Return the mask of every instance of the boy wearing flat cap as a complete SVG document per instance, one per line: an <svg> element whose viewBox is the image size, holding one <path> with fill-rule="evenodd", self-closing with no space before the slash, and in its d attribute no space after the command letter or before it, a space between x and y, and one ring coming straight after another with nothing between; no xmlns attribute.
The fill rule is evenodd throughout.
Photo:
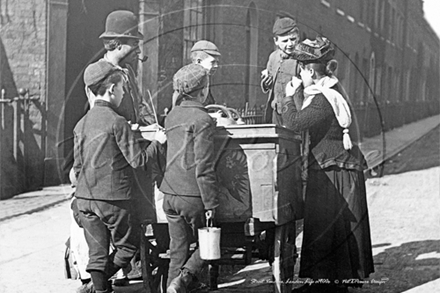
<svg viewBox="0 0 440 293"><path fill-rule="evenodd" d="M139 60L140 49L139 42L143 36L138 31L138 24L137 19L133 12L124 10L118 10L112 12L107 16L105 26L105 32L101 34L99 38L103 40L104 47L106 51L105 56L101 59L122 70L125 79L124 88L124 97L118 110L120 114L133 124L146 125L154 124L156 120L152 106L143 97L137 83L135 70L132 68ZM93 95L86 87L86 93L92 105Z"/></svg>
<svg viewBox="0 0 440 293"><path fill-rule="evenodd" d="M199 64L207 70L209 75L213 75L217 69L219 62L219 58L221 55L216 45L209 41L205 40L201 40L196 42L191 49L191 59L193 64Z"/></svg>
<svg viewBox="0 0 440 293"><path fill-rule="evenodd" d="M168 285L167 293L185 292L189 285L193 284L193 278L201 269L205 262L200 257L198 248L189 258L189 248L191 243L196 241L198 228L204 226L204 218L214 218L214 212L218 204L218 186L214 167L215 163L214 142L215 122L209 115L206 109L208 73L200 64L190 64L180 69L173 78L174 87L178 93L178 98L182 100L181 104L174 107L165 120L165 127L167 131L167 164L163 180L160 189L164 194L163 208L167 218L170 237L170 261L167 286Z"/></svg>
<svg viewBox="0 0 440 293"><path fill-rule="evenodd" d="M125 75L122 71L103 59L85 68L84 77L84 83L94 95L95 99L93 108L78 122L74 129L74 170L77 181L76 191L77 205L81 222L89 249L89 261L86 269L90 273L94 289L97 293L112 292L108 279L120 269L126 267L137 250L139 242L139 225L132 225L132 207L131 203L133 172L133 168L144 166L150 158L154 156L160 145L166 141L166 137L163 131L157 131L156 140L147 145L137 141L127 121L115 111L120 105L123 99ZM110 240L115 247L114 251L109 255Z"/></svg>
<svg viewBox="0 0 440 293"><path fill-rule="evenodd" d="M207 98L206 105L215 104L215 100L211 93L210 86L210 77L215 73L218 68L219 64L219 59L221 55L219 51L217 46L213 43L209 41L205 40L201 40L196 42L191 49L191 53L190 57L193 64L198 64L207 70L208 74L208 94ZM173 100L173 106L181 102L176 99L179 94L177 88L172 88L174 89Z"/></svg>
<svg viewBox="0 0 440 293"><path fill-rule="evenodd" d="M293 18L287 17L277 19L273 27L274 44L278 47L275 51L270 54L266 69L262 71L261 75L262 79L261 83L261 87L264 93L268 93L268 99L266 105L266 110L264 119L266 123L272 123L283 126L284 125L281 114L282 112L282 107L281 102L285 94L285 88L288 82L296 75L297 67L297 61L292 56L295 47L299 41L299 30L296 22Z"/></svg>

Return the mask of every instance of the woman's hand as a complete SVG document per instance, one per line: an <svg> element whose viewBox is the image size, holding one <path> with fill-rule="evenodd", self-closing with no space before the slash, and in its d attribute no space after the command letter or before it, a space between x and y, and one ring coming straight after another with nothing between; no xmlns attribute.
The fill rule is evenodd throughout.
<svg viewBox="0 0 440 293"><path fill-rule="evenodd" d="M302 80L294 76L293 76L291 81L286 85L286 96L293 96L297 90L301 85L302 84Z"/></svg>
<svg viewBox="0 0 440 293"><path fill-rule="evenodd" d="M159 143L164 144L166 141L167 140L165 132L163 129L157 129L155 135L154 140L157 140Z"/></svg>

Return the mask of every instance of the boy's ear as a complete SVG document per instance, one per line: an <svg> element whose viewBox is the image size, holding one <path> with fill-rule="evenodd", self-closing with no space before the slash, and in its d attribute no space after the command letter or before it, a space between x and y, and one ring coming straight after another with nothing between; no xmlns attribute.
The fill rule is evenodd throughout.
<svg viewBox="0 0 440 293"><path fill-rule="evenodd" d="M108 89L109 93L112 94L114 93L114 90L115 84L111 84L109 88Z"/></svg>

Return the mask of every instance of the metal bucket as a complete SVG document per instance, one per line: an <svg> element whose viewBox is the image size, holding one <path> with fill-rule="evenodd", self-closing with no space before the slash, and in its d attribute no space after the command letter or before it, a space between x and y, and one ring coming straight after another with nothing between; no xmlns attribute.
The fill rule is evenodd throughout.
<svg viewBox="0 0 440 293"><path fill-rule="evenodd" d="M206 227L202 228L198 228L199 250L201 259L206 260L217 260L221 258L220 242L221 228L213 227Z"/></svg>

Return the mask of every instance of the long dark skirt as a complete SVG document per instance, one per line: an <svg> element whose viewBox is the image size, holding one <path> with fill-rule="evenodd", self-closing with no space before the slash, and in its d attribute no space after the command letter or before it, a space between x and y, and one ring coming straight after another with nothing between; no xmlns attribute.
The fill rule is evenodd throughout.
<svg viewBox="0 0 440 293"><path fill-rule="evenodd" d="M364 176L361 171L340 169L335 166L324 170L309 170L308 181L305 203L303 243L301 251L300 270L299 276L303 278L337 280L357 278L361 279L365 278L374 271L369 222Z"/></svg>

